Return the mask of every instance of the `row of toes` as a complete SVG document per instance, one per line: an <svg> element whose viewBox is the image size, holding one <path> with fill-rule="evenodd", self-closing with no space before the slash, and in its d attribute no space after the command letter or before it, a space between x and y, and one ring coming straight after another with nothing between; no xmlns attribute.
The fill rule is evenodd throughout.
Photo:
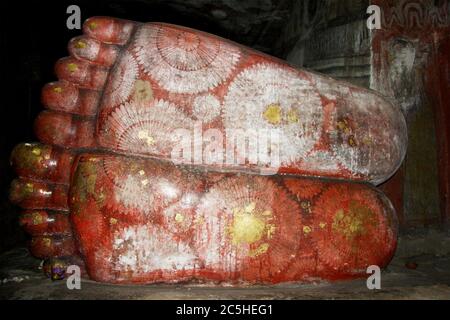
<svg viewBox="0 0 450 320"><path fill-rule="evenodd" d="M11 155L11 164L19 177L11 183L10 199L23 209L19 220L25 231L31 235L30 250L34 256L45 259L72 255L76 253L76 249L69 220L68 195L71 168L77 153L76 148L95 148L95 119L104 87L111 69L120 53L120 47L127 43L135 27L134 22L104 17L95 17L87 20L82 27L84 35L71 39L68 45L70 56L59 60L54 67L58 81L49 83L42 89L41 102L47 110L40 113L35 122L35 134L42 143L27 143L16 146Z"/></svg>
<svg viewBox="0 0 450 320"><path fill-rule="evenodd" d="M109 72L120 54L121 47L127 43L135 27L133 22L118 19L102 17L95 17L87 20L83 27L84 35L72 39L68 46L70 56L59 60L55 66L55 72L59 81L47 84L42 91L42 103L48 110L41 113L36 120L35 131L39 140L45 143L71 148L95 148L95 117L99 107L102 91L109 76Z"/></svg>
<svg viewBox="0 0 450 320"><path fill-rule="evenodd" d="M30 251L34 256L44 259L56 256L64 256L74 254L75 248L69 221L68 197L68 192L70 176L70 170L74 157L73 152L52 146L36 143L24 143L16 146L11 155L11 164L19 177L12 182L10 190L10 198L12 202L23 208L19 221L24 230L31 235Z"/></svg>

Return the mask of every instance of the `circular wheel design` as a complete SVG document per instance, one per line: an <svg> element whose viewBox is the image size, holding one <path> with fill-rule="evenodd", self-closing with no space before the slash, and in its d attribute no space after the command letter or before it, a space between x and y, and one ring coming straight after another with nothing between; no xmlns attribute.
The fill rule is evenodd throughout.
<svg viewBox="0 0 450 320"><path fill-rule="evenodd" d="M390 217L393 213L385 210L382 203L375 193L358 185L342 184L334 184L318 198L313 210L315 223L312 228L311 236L317 248L319 259L332 270L353 273L364 272L369 265L376 265L383 266L395 247L396 239L392 226L392 222Z"/></svg>
<svg viewBox="0 0 450 320"><path fill-rule="evenodd" d="M173 28L164 28L162 27L158 29L156 40L156 46L163 60L173 68L183 71L197 71L210 65L217 57L220 51L220 46L218 42L211 41L202 37L198 34L193 33L189 31L183 31Z"/></svg>
<svg viewBox="0 0 450 320"><path fill-rule="evenodd" d="M220 115L221 105L219 100L213 95L208 94L198 96L194 99L193 106L193 112L194 116L196 116L198 120L205 122L209 122L214 119Z"/></svg>
<svg viewBox="0 0 450 320"><path fill-rule="evenodd" d="M208 90L217 86L230 76L240 57L240 51L237 47L208 35L204 35L187 29L165 25L153 25L143 25L137 33L133 46L133 50L139 63L147 74L153 78L165 89L171 92L193 94Z"/></svg>
<svg viewBox="0 0 450 320"><path fill-rule="evenodd" d="M278 147L282 163L286 164L300 160L311 150L320 137L322 121L322 106L320 98L315 92L309 81L303 79L296 71L286 69L274 64L263 63L254 65L240 73L231 84L224 100L223 113L225 128L230 129L242 129L246 130L254 128L266 130L278 130L279 138L275 143Z"/></svg>
<svg viewBox="0 0 450 320"><path fill-rule="evenodd" d="M285 191L269 179L255 176L225 178L211 188L200 201L197 211L197 220L198 225L195 237L196 247L207 268L222 272L233 274L239 274L240 279L249 281L253 280L265 282L270 281L272 275L280 274L288 266L292 253L296 251L300 244L301 228L301 221L300 210L296 202L290 199Z"/></svg>
<svg viewBox="0 0 450 320"><path fill-rule="evenodd" d="M112 270L116 272L131 273L135 276L143 275L154 272L161 274L167 273L166 276L170 276L170 273L182 270L191 270L198 267L198 261L194 251L186 243L179 241L174 241L172 235L164 230L153 225L132 226L126 227L121 230L114 230L112 242L112 256L110 261L112 266Z"/></svg>
<svg viewBox="0 0 450 320"><path fill-rule="evenodd" d="M196 180L187 178L186 174L172 166L164 167L159 163L148 160L142 161L134 159L125 161L116 157L105 157L103 160L103 166L105 174L112 183L114 187L114 200L125 207L124 214L128 210L144 213L144 216L161 211L170 219L171 214L181 213L182 207L191 212L197 198L189 198L198 190L200 182ZM177 208L181 210L176 212L171 212ZM179 226L185 224L174 224Z"/></svg>
<svg viewBox="0 0 450 320"><path fill-rule="evenodd" d="M315 180L309 179L295 178L291 178L287 177L283 179L285 185L292 194L296 196L298 200L307 199L311 199L317 195L324 190L325 184L321 181L317 179Z"/></svg>
<svg viewBox="0 0 450 320"><path fill-rule="evenodd" d="M177 107L171 103L163 100L155 100L148 103L132 102L130 103L126 102L116 109L106 120L99 133L100 141L103 146L122 151L126 151L135 154L157 155L161 157L171 157L172 152L179 142L174 138L179 130L189 130L185 132L192 132L193 125L193 121Z"/></svg>

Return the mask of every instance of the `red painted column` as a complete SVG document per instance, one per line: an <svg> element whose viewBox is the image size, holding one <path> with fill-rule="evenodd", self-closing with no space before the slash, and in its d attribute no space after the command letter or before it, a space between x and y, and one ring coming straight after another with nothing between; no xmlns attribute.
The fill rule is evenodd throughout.
<svg viewBox="0 0 450 320"><path fill-rule="evenodd" d="M450 78L450 56L449 41L450 27L447 22L449 13L445 1L437 7L432 1L406 1L384 0L372 0L371 5L377 5L381 8L382 20L382 28L374 31L372 40L374 88L381 91L386 87L386 79L384 71L390 67L389 62L390 56L385 44L394 39L407 39L416 41L425 47L429 46L433 49L425 63L424 78L424 86L426 98L430 100L434 111L438 154L440 208L443 224L448 226L450 218L450 147L449 143L450 131L450 92L449 88ZM382 187L394 205L399 215L400 224L405 226L406 222L403 218L403 194L404 174L401 169L396 175L386 182ZM381 93L389 95L386 91Z"/></svg>
<svg viewBox="0 0 450 320"><path fill-rule="evenodd" d="M426 80L426 87L428 96L432 102L436 126L436 134L438 145L438 160L439 180L440 202L440 207L442 218L442 222L444 226L448 227L450 222L450 128L450 37L447 36L436 44L433 58L427 71Z"/></svg>

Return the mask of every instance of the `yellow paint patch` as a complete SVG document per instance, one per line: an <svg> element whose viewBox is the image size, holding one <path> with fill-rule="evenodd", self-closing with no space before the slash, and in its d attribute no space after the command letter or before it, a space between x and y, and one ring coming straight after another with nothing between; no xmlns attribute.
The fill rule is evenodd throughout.
<svg viewBox="0 0 450 320"><path fill-rule="evenodd" d="M79 49L83 49L87 47L87 44L86 43L82 41L78 41L75 45L75 47Z"/></svg>
<svg viewBox="0 0 450 320"><path fill-rule="evenodd" d="M149 146L154 144L155 142L154 138L150 136L148 137L147 138L147 143Z"/></svg>
<svg viewBox="0 0 450 320"><path fill-rule="evenodd" d="M370 136L365 136L362 141L365 145L371 145L372 143L372 138L371 140Z"/></svg>
<svg viewBox="0 0 450 320"><path fill-rule="evenodd" d="M355 140L354 136L350 136L348 139L348 144L352 147L353 147L357 146L356 140Z"/></svg>
<svg viewBox="0 0 450 320"><path fill-rule="evenodd" d="M64 90L60 87L55 87L54 86L53 91L57 93L60 93Z"/></svg>
<svg viewBox="0 0 450 320"><path fill-rule="evenodd" d="M249 204L245 207L245 210L244 208L245 213L251 213L255 210L256 206L256 204L257 203L253 202Z"/></svg>
<svg viewBox="0 0 450 320"><path fill-rule="evenodd" d="M234 216L233 222L230 229L230 232L233 244L251 244L259 240L263 237L266 226L264 221L258 218L251 214L243 213L245 214L238 214Z"/></svg>
<svg viewBox="0 0 450 320"><path fill-rule="evenodd" d="M110 218L110 223L111 225L116 224L117 224L118 220L114 218Z"/></svg>
<svg viewBox="0 0 450 320"><path fill-rule="evenodd" d="M337 124L337 128L340 130L344 130L346 126L344 122L342 121L338 121Z"/></svg>
<svg viewBox="0 0 450 320"><path fill-rule="evenodd" d="M37 225L42 224L43 220L43 219L42 215L38 212L34 212L32 215L32 221L33 225Z"/></svg>
<svg viewBox="0 0 450 320"><path fill-rule="evenodd" d="M227 230L230 235L232 243L235 245L250 245L259 241L265 237L267 239L271 239L276 230L276 226L269 222L272 218L272 212L269 210L262 211L260 212L256 210L256 202L252 202L240 208L233 209L233 222L228 226ZM248 255L253 257L265 253L269 247L269 243L263 243L256 249L249 250Z"/></svg>
<svg viewBox="0 0 450 320"><path fill-rule="evenodd" d="M100 160L97 158L89 158L88 162L83 162L78 166L77 171L73 185L74 194L78 200L74 205L73 211L75 214L79 214L81 208L86 202L90 197L98 201L98 194L96 189L97 177L97 169L95 164L93 164L94 160Z"/></svg>
<svg viewBox="0 0 450 320"><path fill-rule="evenodd" d="M98 204L102 204L104 201L106 197L103 191L103 189L99 194L97 198L97 202Z"/></svg>
<svg viewBox="0 0 450 320"><path fill-rule="evenodd" d="M272 217L272 212L269 210L267 210L263 212L262 215L262 216L271 217Z"/></svg>
<svg viewBox="0 0 450 320"><path fill-rule="evenodd" d="M275 225L271 224L270 223L267 227L267 238L270 239L271 239L276 230L276 229Z"/></svg>
<svg viewBox="0 0 450 320"><path fill-rule="evenodd" d="M26 183L25 186L24 192L27 193L33 193L34 191L34 185L31 183Z"/></svg>
<svg viewBox="0 0 450 320"><path fill-rule="evenodd" d="M346 237L349 240L353 240L355 237L363 235L367 232L366 227L370 225L371 226L376 226L378 223L375 218L373 211L369 208L360 203L356 201L351 201L347 212L342 209L337 210L334 217L332 227L334 231L339 233Z"/></svg>
<svg viewBox="0 0 450 320"><path fill-rule="evenodd" d="M49 247L51 246L52 242L52 240L50 238L46 237L47 238L43 238L42 241L44 245L44 246Z"/></svg>
<svg viewBox="0 0 450 320"><path fill-rule="evenodd" d="M319 224L320 228L323 228L321 229L325 228L326 224L327 223L321 222Z"/></svg>
<svg viewBox="0 0 450 320"><path fill-rule="evenodd" d="M299 120L298 111L295 109L290 109L287 115L287 119L289 123L297 123Z"/></svg>
<svg viewBox="0 0 450 320"><path fill-rule="evenodd" d="M203 217L197 217L196 219L195 217L194 223L198 225L200 225L204 224L205 220L204 221Z"/></svg>
<svg viewBox="0 0 450 320"><path fill-rule="evenodd" d="M175 220L177 223L181 223L184 222L185 219L183 215L179 213L178 212L175 216Z"/></svg>
<svg viewBox="0 0 450 320"><path fill-rule="evenodd" d="M73 63L69 63L67 66L67 69L70 70L68 71L72 73L78 70L78 68L77 64Z"/></svg>
<svg viewBox="0 0 450 320"><path fill-rule="evenodd" d="M312 213L311 205L310 201L306 200L305 201L301 201L300 205L303 211L310 214Z"/></svg>
<svg viewBox="0 0 450 320"><path fill-rule="evenodd" d="M153 100L153 90L152 90L150 82L142 80L137 80L134 85L134 90L133 97L135 101L140 102L147 102Z"/></svg>
<svg viewBox="0 0 450 320"><path fill-rule="evenodd" d="M312 228L309 226L304 226L303 229L303 231L306 235L310 233L311 231L312 233Z"/></svg>
<svg viewBox="0 0 450 320"><path fill-rule="evenodd" d="M36 147L32 149L32 153L38 156L41 155L41 149Z"/></svg>
<svg viewBox="0 0 450 320"><path fill-rule="evenodd" d="M94 22L90 22L92 23L89 23L88 27L92 30L95 30L98 26L98 24Z"/></svg>
<svg viewBox="0 0 450 320"><path fill-rule="evenodd" d="M262 243L257 249L253 250L250 251L249 254L250 257L256 257L267 252L269 248L269 244L267 243Z"/></svg>
<svg viewBox="0 0 450 320"><path fill-rule="evenodd" d="M155 141L153 137L149 136L148 132L143 130L142 130L138 132L138 138L142 140L145 140L148 146L151 146L155 144Z"/></svg>
<svg viewBox="0 0 450 320"><path fill-rule="evenodd" d="M342 120L337 122L337 128L338 130L347 134L351 132L350 128L346 119Z"/></svg>
<svg viewBox="0 0 450 320"><path fill-rule="evenodd" d="M266 110L263 114L264 118L270 123L276 125L280 123L281 121L281 108L279 104L270 104L266 109Z"/></svg>

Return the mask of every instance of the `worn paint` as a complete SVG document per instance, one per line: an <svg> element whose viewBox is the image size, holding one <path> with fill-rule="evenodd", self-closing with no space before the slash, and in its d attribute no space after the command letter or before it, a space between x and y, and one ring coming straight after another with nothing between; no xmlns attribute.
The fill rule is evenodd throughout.
<svg viewBox="0 0 450 320"><path fill-rule="evenodd" d="M235 67L240 57L240 50L234 46L203 34L174 26L167 25L147 24L139 29L131 48L135 53L140 64L148 75L155 79L163 88L171 92L180 93L199 93L215 87L228 78Z"/></svg>
<svg viewBox="0 0 450 320"><path fill-rule="evenodd" d="M336 279L363 276L367 265L374 264L385 266L393 255L396 242L395 214L384 195L364 184L292 177L249 175L258 165L206 166L206 168L175 166L167 161L174 146L173 135L175 129L192 130L197 119L223 133L229 129L263 128L280 130L281 165L275 172L381 182L393 173L403 158L406 140L404 119L389 102L372 92L292 67L275 59L217 37L186 28L156 23L143 24L108 18L93 18L86 23L84 40L74 40L69 48L72 56L58 61L56 69L60 82L48 85L44 91L43 102L50 110L40 114L36 123L37 135L41 141L66 148L54 148L50 155L40 146L30 151L32 155L51 161L55 175L45 176L34 170L22 170L23 177L13 186L12 198L26 209L52 209L71 213L70 233L74 230L78 248L69 236L46 235L51 228L42 228L33 236L36 256L47 257L75 254L76 248L81 251L91 279L116 283L182 282L190 280L259 283L274 283L315 279ZM72 180L58 184L56 172L72 172ZM377 223L361 218L360 212L372 212ZM244 173L217 173L217 169L238 169ZM24 197L28 183L33 183L33 193ZM333 220L341 209L345 216L338 221ZM74 162L68 160L71 153L79 155ZM29 148L18 153L30 157ZM160 159L144 160L148 156Z"/></svg>
<svg viewBox="0 0 450 320"><path fill-rule="evenodd" d="M429 132L411 132L412 142L411 164L405 168L390 182L384 188L402 219L403 226L421 226L433 223L447 223L450 205L449 144L448 90L448 78L450 19L448 1L434 1L430 0L412 1L372 0L373 4L380 6L382 13L382 28L373 32L371 45L372 53L372 73L371 86L385 95L393 98L406 114L411 126L416 126L416 117L433 113L435 132L430 131L430 125L424 126ZM415 136L431 135L435 133L436 139L438 177L428 176L419 177L416 167L410 172L411 166L419 166L424 160L416 161L414 147L418 140ZM408 193L403 194L404 189L412 191L415 199L419 198L419 203L431 203L414 215L403 201L410 203ZM431 186L430 192L421 192L422 186L431 184L438 179L439 195L437 195L436 186ZM439 198L441 219L436 219L437 213L434 207L437 199L429 200L432 195ZM429 150L431 146L428 142L419 148ZM418 178L417 182L410 182Z"/></svg>
<svg viewBox="0 0 450 320"><path fill-rule="evenodd" d="M160 160L141 160L117 156L86 155L81 157L79 166L86 164L93 165L97 174L96 189L105 193L105 201L100 205L92 194L84 201L76 200L70 204L81 206L78 214L72 214L73 226L85 257L90 276L97 281L128 283L177 282L196 278L204 281L217 280L228 282L245 281L252 283L275 283L285 281L307 280L311 277L330 279L363 275L367 266L373 264L383 266L388 262L394 251L396 242L395 214L386 197L364 184L331 182L304 178L265 177L230 173L224 174L209 172L192 174L196 169L180 168ZM136 173L140 178L143 170L151 188L137 191L139 197L147 200L146 205L129 207L132 191L126 197L118 198L117 194L122 187L117 183ZM307 214L302 210L301 203L287 188L296 181L316 188ZM291 270L296 255L318 255L318 261L307 270ZM83 192L76 182L72 187L72 195L78 200ZM75 182L82 175L82 171L76 171ZM167 180L161 184L162 171ZM114 223L104 223L100 221L114 221Z"/></svg>
<svg viewBox="0 0 450 320"><path fill-rule="evenodd" d="M217 169L246 169L250 166L256 171L266 169L282 174L287 173L368 181L377 184L389 178L400 165L406 150L406 128L402 114L390 102L373 92L306 71L296 69L278 60L223 39L187 28L158 23L136 24L132 22L112 19L115 28L108 30L106 19L97 30L84 29L88 36L83 39L89 45L89 38L101 47L95 56L87 53L95 63L91 64L71 58L64 59L57 64L58 77L83 88L105 92L89 105L89 114L98 116L82 120L66 115L49 113L41 114L38 119L37 134L42 141L67 147L105 149L142 156L151 156L169 159L176 142L172 141L176 129L184 129L194 132L193 123L198 120L208 124L201 128L201 134L212 127L223 134L233 129L255 129L280 130L280 141L273 146L280 150L280 162L268 164L264 161L254 162L249 155L240 152L244 163L215 163ZM336 127L343 117L352 121L352 133L339 132ZM47 94L43 99L46 105L53 106L62 98ZM71 51L74 56L84 56L82 50L92 51L93 45ZM64 67L78 64L78 72L67 73ZM147 132L149 139L138 139L139 131ZM72 108L82 108L83 104L77 101ZM230 141L223 139L223 150ZM129 39L131 32L133 28L137 31ZM227 158L224 150L222 159ZM73 113L82 112L71 109Z"/></svg>

